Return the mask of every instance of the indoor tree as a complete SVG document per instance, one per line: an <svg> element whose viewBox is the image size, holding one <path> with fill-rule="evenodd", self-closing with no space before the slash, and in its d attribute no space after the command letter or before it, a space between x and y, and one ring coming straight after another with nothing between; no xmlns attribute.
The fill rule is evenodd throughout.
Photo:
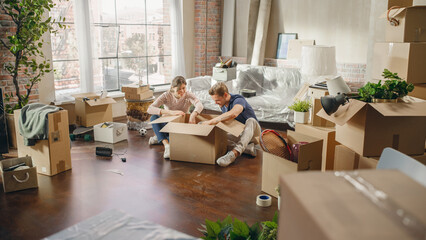
<svg viewBox="0 0 426 240"><path fill-rule="evenodd" d="M11 27L17 30L6 33L6 39L0 39L0 45L8 50L13 56L13 61L4 63L4 69L12 78L13 84L15 88L15 97L17 97L17 103L13 105L6 104L6 112L11 113L16 109L20 109L28 103L31 92L34 85L41 81L42 77L47 73L52 71L51 65L44 55L42 49L44 42L42 38L43 34L49 31L53 33L58 32L54 28L55 24L60 28L65 28L65 25L58 23L50 17L46 17L51 10L56 5L52 0L0 0L0 13L9 16L13 23ZM28 79L25 85L25 90L23 95L20 91L19 80L23 80ZM5 99L8 103L14 98L13 94L7 94ZM60 18L59 21L64 21L66 18ZM43 60L37 60L38 57Z"/></svg>

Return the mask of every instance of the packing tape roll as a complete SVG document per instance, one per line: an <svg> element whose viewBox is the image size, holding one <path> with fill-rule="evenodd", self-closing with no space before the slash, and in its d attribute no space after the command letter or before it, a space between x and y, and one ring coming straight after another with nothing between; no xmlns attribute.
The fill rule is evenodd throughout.
<svg viewBox="0 0 426 240"><path fill-rule="evenodd" d="M256 204L259 206L263 207L267 207L271 206L271 203L272 201L270 196L265 194L260 194L262 195L258 195L256 199Z"/></svg>

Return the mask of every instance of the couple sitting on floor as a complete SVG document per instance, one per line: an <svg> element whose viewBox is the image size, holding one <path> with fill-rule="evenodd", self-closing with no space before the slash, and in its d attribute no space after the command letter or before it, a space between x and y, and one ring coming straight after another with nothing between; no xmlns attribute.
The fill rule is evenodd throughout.
<svg viewBox="0 0 426 240"><path fill-rule="evenodd" d="M261 129L259 123L252 108L243 96L236 94L230 94L225 84L221 82L217 82L208 92L217 105L221 106L222 114L208 121L202 122L202 124L214 125L222 121L234 119L246 125L244 130L240 136L234 148L223 156L215 160L220 166L225 167L234 162L237 157L243 153L256 156L256 152L254 142L256 137L260 137ZM195 118L203 109L203 105L192 92L186 92L186 81L184 77L178 76L172 81L170 90L164 93L152 103L148 109L148 113L152 115L151 120L152 121L158 118L162 115L185 115L188 111L191 105L195 106L194 110L191 114L189 120L189 124L196 124ZM170 158L169 134L159 131L164 127L166 123L151 124L156 135L148 140L150 145L162 143L165 147L164 158ZM160 108L163 104L165 109Z"/></svg>

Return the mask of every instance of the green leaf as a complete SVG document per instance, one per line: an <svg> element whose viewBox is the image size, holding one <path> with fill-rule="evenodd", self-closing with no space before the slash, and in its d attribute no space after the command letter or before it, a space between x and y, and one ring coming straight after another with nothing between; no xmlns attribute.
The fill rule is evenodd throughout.
<svg viewBox="0 0 426 240"><path fill-rule="evenodd" d="M249 228L246 223L242 222L236 218L234 219L233 228L233 232L239 236L249 237Z"/></svg>
<svg viewBox="0 0 426 240"><path fill-rule="evenodd" d="M278 223L278 211L275 211L275 213L272 221L276 223L277 225Z"/></svg>
<svg viewBox="0 0 426 240"><path fill-rule="evenodd" d="M207 219L206 220L206 225L207 233L208 235L206 236L212 236L217 237L218 233L219 235L220 230L220 226L215 222L211 221Z"/></svg>

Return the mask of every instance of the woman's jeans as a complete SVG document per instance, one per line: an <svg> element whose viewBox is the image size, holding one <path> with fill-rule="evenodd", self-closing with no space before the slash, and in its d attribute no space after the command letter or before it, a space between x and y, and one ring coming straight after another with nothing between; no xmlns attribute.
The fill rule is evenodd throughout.
<svg viewBox="0 0 426 240"><path fill-rule="evenodd" d="M152 127L156 136L157 136L158 142L160 143L165 139L167 139L169 142L169 135L168 133L160 132L160 130L168 123L158 123L156 124L152 124ZM150 119L150 121L153 121L161 117L158 115L152 115Z"/></svg>

